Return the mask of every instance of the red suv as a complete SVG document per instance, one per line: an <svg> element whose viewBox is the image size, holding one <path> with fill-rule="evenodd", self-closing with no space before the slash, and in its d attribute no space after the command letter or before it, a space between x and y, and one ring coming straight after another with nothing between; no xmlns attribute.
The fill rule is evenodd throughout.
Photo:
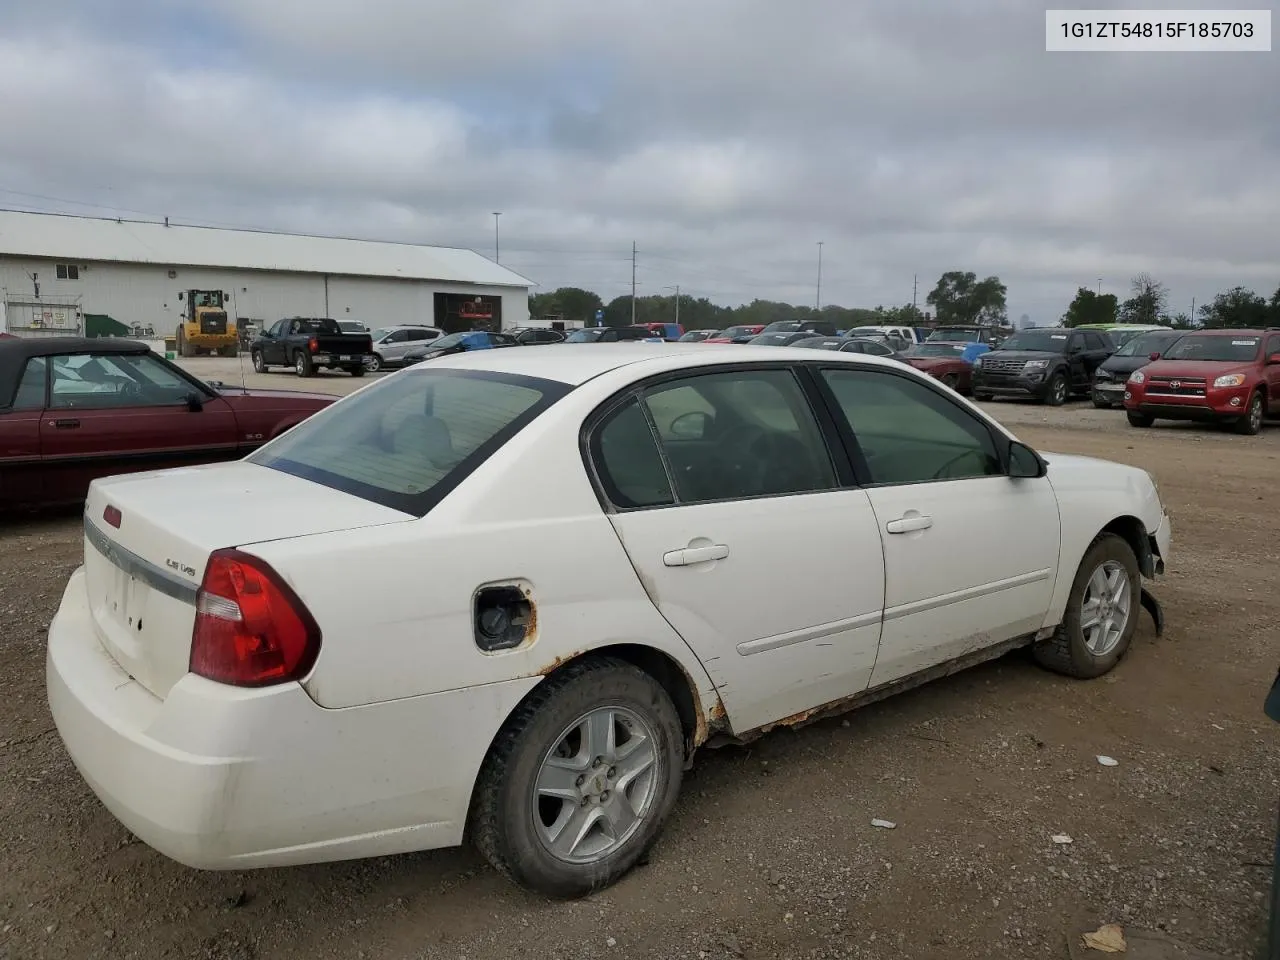
<svg viewBox="0 0 1280 960"><path fill-rule="evenodd" d="M1280 414L1280 329L1197 331L1182 337L1149 365L1133 372L1125 385L1124 404L1130 425L1147 428L1157 419L1230 423L1239 434L1254 435L1260 431L1264 418Z"/></svg>

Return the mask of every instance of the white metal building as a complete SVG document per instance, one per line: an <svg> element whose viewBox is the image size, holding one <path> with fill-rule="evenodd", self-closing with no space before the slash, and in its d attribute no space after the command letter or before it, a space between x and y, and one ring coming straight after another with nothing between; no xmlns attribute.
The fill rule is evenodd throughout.
<svg viewBox="0 0 1280 960"><path fill-rule="evenodd" d="M188 289L224 290L230 295L230 312L242 322L270 323L291 315L360 320L371 328L404 323L428 324L451 330L479 327L507 328L527 323L529 280L470 250L406 244L174 225L165 223L0 211L0 297L10 332L21 335L130 333L152 328L158 336L174 335L182 307L177 294Z"/></svg>

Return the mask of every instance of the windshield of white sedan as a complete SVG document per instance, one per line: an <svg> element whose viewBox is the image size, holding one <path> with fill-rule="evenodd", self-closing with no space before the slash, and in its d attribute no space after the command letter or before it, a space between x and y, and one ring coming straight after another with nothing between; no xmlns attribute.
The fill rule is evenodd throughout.
<svg viewBox="0 0 1280 960"><path fill-rule="evenodd" d="M249 461L327 486L420 517L536 416L570 390L567 384L530 377L448 369L411 371L387 379L320 412L250 456Z"/></svg>
<svg viewBox="0 0 1280 960"><path fill-rule="evenodd" d="M1186 335L1165 352L1165 359L1172 360L1222 362L1248 362L1256 359L1260 341L1258 337L1223 335Z"/></svg>

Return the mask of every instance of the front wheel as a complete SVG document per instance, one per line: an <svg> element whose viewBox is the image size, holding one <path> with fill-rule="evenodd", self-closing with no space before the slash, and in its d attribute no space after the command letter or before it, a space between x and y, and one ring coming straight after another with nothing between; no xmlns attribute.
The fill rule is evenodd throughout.
<svg viewBox="0 0 1280 960"><path fill-rule="evenodd" d="M1127 411L1127 418L1130 425L1139 428L1148 428L1152 426L1155 419L1152 415L1138 411Z"/></svg>
<svg viewBox="0 0 1280 960"><path fill-rule="evenodd" d="M953 390L958 390L959 384L959 375L955 373L950 373L948 374L944 374L940 379L942 384Z"/></svg>
<svg viewBox="0 0 1280 960"><path fill-rule="evenodd" d="M1077 678L1094 678L1109 672L1127 652L1136 629L1141 605L1141 576L1134 551L1123 538L1109 533L1098 537L1085 555L1074 579L1062 623L1053 636L1032 647L1036 662L1053 671Z"/></svg>
<svg viewBox="0 0 1280 960"><path fill-rule="evenodd" d="M310 355L304 352L300 351L295 355L295 371L298 377L310 377L314 375L314 367Z"/></svg>
<svg viewBox="0 0 1280 960"><path fill-rule="evenodd" d="M374 353L365 357L363 364L366 371L374 373L379 372L383 367L383 361L379 354Z"/></svg>
<svg viewBox="0 0 1280 960"><path fill-rule="evenodd" d="M1067 401L1069 394L1069 385L1066 378L1063 374L1059 373L1052 376L1049 382L1044 402L1051 406L1061 406Z"/></svg>
<svg viewBox="0 0 1280 960"><path fill-rule="evenodd" d="M1237 434L1252 436L1258 434L1262 428L1265 410L1263 394L1259 391L1254 393L1249 401L1249 405L1244 415L1239 418L1234 424L1234 430Z"/></svg>
<svg viewBox="0 0 1280 960"><path fill-rule="evenodd" d="M562 899L578 898L609 886L626 873L654 842L678 795L683 773L683 734L678 715L666 691L652 676L629 664L615 659L591 659L572 664L543 682L513 714L494 741L477 780L470 817L470 833L477 848L495 869L517 884L544 895Z"/></svg>

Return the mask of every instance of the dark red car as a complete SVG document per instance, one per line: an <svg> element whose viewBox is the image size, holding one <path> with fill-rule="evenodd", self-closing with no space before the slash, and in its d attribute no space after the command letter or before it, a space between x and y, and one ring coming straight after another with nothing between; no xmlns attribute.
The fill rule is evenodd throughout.
<svg viewBox="0 0 1280 960"><path fill-rule="evenodd" d="M909 364L966 396L972 393L972 364L964 358L966 343L940 342L929 342L916 345L907 350L903 357Z"/></svg>
<svg viewBox="0 0 1280 960"><path fill-rule="evenodd" d="M54 338L44 339L6 338L0 341L0 508L52 505L83 500L91 480L101 476L239 458L339 398L330 395L217 386L199 381L180 368L156 355L146 344L122 340Z"/></svg>
<svg viewBox="0 0 1280 960"><path fill-rule="evenodd" d="M1280 330L1229 329L1193 331L1178 339L1157 360L1131 373L1126 383L1123 400L1129 422L1136 427L1150 427L1156 419L1213 422L1231 426L1238 434L1255 435L1261 431L1264 419L1280 416Z"/></svg>

